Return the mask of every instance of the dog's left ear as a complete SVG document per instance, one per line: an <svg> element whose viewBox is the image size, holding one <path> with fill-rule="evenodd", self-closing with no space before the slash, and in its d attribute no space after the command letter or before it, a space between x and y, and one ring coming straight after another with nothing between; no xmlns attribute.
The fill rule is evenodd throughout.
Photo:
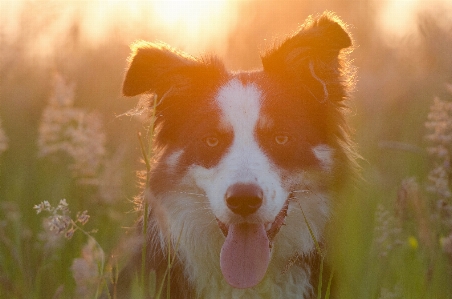
<svg viewBox="0 0 452 299"><path fill-rule="evenodd" d="M352 46L352 40L349 34L346 30L345 24L334 14L330 12L326 12L316 18L311 17L305 22L297 33L286 40L279 46L269 51L261 57L264 70L268 73L284 78L284 80L294 80L308 87L313 95L320 100L324 100L333 94L330 94L336 89L334 85L340 84L345 82L340 78L346 65L343 55L341 55L341 50Z"/></svg>

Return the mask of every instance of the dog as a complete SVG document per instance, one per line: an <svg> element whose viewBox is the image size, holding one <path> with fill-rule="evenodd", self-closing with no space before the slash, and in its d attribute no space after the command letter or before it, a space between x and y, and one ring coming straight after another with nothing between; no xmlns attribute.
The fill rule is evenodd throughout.
<svg viewBox="0 0 452 299"><path fill-rule="evenodd" d="M311 298L316 296L321 257L315 243L324 244L325 228L332 214L333 195L353 171L356 154L346 118L347 104L353 85L354 73L348 57L353 43L346 26L334 13L326 12L318 16L309 17L296 33L262 55L262 70L229 72L217 57L195 58L161 43L137 42L133 46L123 85L123 95L130 97L147 93L154 100L153 155L145 192L146 218L141 220L141 230L146 229L146 273L156 272L157 281L172 298ZM130 286L130 268L119 282L123 291ZM134 263L140 265L142 256L140 252Z"/></svg>

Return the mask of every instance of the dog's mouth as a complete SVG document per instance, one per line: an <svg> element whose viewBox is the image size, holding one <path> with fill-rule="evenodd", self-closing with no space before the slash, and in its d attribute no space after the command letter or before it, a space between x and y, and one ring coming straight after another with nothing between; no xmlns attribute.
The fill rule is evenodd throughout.
<svg viewBox="0 0 452 299"><path fill-rule="evenodd" d="M289 200L286 200L286 201L282 208L275 218L276 219L272 222L265 223L264 226L267 236L270 242L270 247L271 249L273 239L277 234L282 226L285 225L285 219L287 215L288 206L289 204ZM219 227L225 237L229 236L228 235L229 229L229 225L226 224L222 222L217 218L216 219Z"/></svg>
<svg viewBox="0 0 452 299"><path fill-rule="evenodd" d="M279 230L285 223L285 219L287 215L289 200L286 201L283 207L271 223L251 223L245 222L228 225L217 219L218 224L226 239L222 247L220 255L220 264L221 270L226 281L233 287L242 289L253 287L259 283L263 278L269 265L272 243Z"/></svg>

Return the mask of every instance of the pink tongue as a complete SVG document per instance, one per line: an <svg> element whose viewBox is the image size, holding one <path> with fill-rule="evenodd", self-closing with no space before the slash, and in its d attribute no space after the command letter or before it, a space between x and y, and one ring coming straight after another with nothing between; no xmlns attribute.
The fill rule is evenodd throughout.
<svg viewBox="0 0 452 299"><path fill-rule="evenodd" d="M221 270L226 281L233 287L241 289L253 287L259 283L263 278L266 272L270 259L270 244L263 224L252 224L242 223L242 224L229 225L228 234L221 250L220 257L220 264Z"/></svg>

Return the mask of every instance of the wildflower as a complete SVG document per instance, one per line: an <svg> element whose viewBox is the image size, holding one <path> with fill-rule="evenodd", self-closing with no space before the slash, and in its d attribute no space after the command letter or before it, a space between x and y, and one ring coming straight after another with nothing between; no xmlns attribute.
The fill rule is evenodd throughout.
<svg viewBox="0 0 452 299"><path fill-rule="evenodd" d="M95 176L102 164L106 152L105 148L106 136L103 131L101 119L99 115L94 113L83 113L80 117L76 126L74 126L67 128L66 133L71 141L68 145L67 152L73 159L73 163L70 167L73 172L78 176L83 177L90 177Z"/></svg>
<svg viewBox="0 0 452 299"><path fill-rule="evenodd" d="M72 264L71 269L76 285L76 290L77 298L93 298L95 295L102 278L102 274L99 271L99 265L102 264L104 253L93 238L89 238L87 244L83 247L81 257L74 259Z"/></svg>
<svg viewBox="0 0 452 299"><path fill-rule="evenodd" d="M37 214L41 213L42 211L46 211L52 215L48 216L45 222L45 227L47 231L53 232L59 235L62 234L69 240L77 230L81 228L75 223L79 223L83 226L88 222L90 217L87 211L79 212L76 215L76 219L74 220L69 216L70 214L69 206L66 199L61 199L56 207L52 207L48 201L44 201L37 205L33 207L36 210Z"/></svg>
<svg viewBox="0 0 452 299"><path fill-rule="evenodd" d="M69 212L68 203L67 205L66 199L61 199L56 209L57 210L59 210L64 213L68 213Z"/></svg>
<svg viewBox="0 0 452 299"><path fill-rule="evenodd" d="M446 229L452 229L452 203L439 199L436 204L437 213L436 218L437 218L441 221L442 225L446 227Z"/></svg>
<svg viewBox="0 0 452 299"><path fill-rule="evenodd" d="M426 136L427 141L431 144L427 149L428 153L433 159L434 166L428 175L429 185L427 190L437 195L436 210L434 216L439 223L448 229L452 229L452 191L449 184L452 178L451 176L452 170L451 164L452 144L452 101L443 100L435 98L428 114L427 121L425 125L429 132ZM448 84L446 88L452 96L452 85Z"/></svg>
<svg viewBox="0 0 452 299"><path fill-rule="evenodd" d="M59 234L61 233L67 229L71 223L71 221L70 217L63 215L53 215L49 217L49 227L51 231L57 231L55 232Z"/></svg>
<svg viewBox="0 0 452 299"><path fill-rule="evenodd" d="M449 174L451 171L451 161L450 150L452 146L452 102L447 101L435 98L429 112L425 125L429 132L426 136L427 141L429 141L431 145L427 148L427 152L435 159L435 166L429 174L428 177L430 184L427 190L437 194L442 198L450 198L452 193L449 187Z"/></svg>
<svg viewBox="0 0 452 299"><path fill-rule="evenodd" d="M33 208L36 210L37 214L41 213L43 211L53 212L50 204L48 201L44 201L39 204L34 206Z"/></svg>
<svg viewBox="0 0 452 299"><path fill-rule="evenodd" d="M122 188L124 176L124 171L122 171L122 163L127 149L123 147L118 150L111 156L104 158L102 162L102 166L96 177L84 178L77 181L81 184L95 186L97 187L97 195L100 201L105 203L110 204L116 201L121 197L123 190Z"/></svg>
<svg viewBox="0 0 452 299"><path fill-rule="evenodd" d="M123 188L122 190L124 176L124 172L121 167L126 152L126 148L122 147L115 152L112 156L104 160L104 164L102 170L98 176L98 183L97 181L99 199L106 203L112 203L120 198L122 194Z"/></svg>
<svg viewBox="0 0 452 299"><path fill-rule="evenodd" d="M56 249L60 248L63 244L63 236L60 234L55 233L55 231L51 231L50 228L50 221L48 218L44 218L42 222L42 225L43 229L38 235L38 239L42 242L44 251L47 252L52 252Z"/></svg>
<svg viewBox="0 0 452 299"><path fill-rule="evenodd" d="M374 241L380 256L383 257L387 256L392 249L397 246L402 244L400 236L402 232L401 228L397 224L395 217L386 209L380 203L377 207L375 214L376 220Z"/></svg>
<svg viewBox="0 0 452 299"><path fill-rule="evenodd" d="M86 209L85 211L81 212L83 213L78 212L76 217L77 219L75 220L83 225L85 225L88 221L90 217L87 213Z"/></svg>
<svg viewBox="0 0 452 299"><path fill-rule="evenodd" d="M95 113L89 113L82 109L73 107L74 99L74 85L66 83L62 77L57 75L54 81L54 90L47 106L44 110L39 128L39 135L38 139L39 155L42 157L51 155L57 153L62 153L68 155L72 161L70 167L75 177L90 177L95 176L101 165L106 152L105 148L106 136L103 130L100 116Z"/></svg>
<svg viewBox="0 0 452 299"><path fill-rule="evenodd" d="M411 248L413 249L417 249L419 245L418 241L414 236L410 236L408 239L408 243Z"/></svg>
<svg viewBox="0 0 452 299"><path fill-rule="evenodd" d="M63 107L70 107L74 104L75 85L74 83L68 84L60 73L55 73L54 80L53 93L50 99L49 98L49 102L52 106Z"/></svg>
<svg viewBox="0 0 452 299"><path fill-rule="evenodd" d="M76 230L74 227L71 227L70 229L65 232L65 238L67 239L71 239L74 234Z"/></svg>

